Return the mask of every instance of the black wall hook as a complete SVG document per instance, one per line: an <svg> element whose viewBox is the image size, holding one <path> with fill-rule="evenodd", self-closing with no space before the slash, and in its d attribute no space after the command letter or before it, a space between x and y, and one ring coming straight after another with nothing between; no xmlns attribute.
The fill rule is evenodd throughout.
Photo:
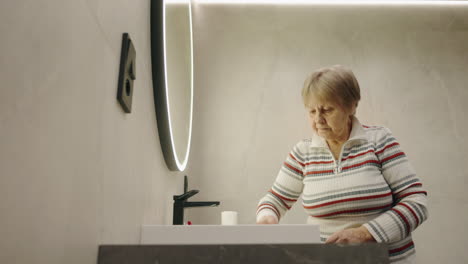
<svg viewBox="0 0 468 264"><path fill-rule="evenodd" d="M118 91L117 98L124 111L127 113L131 113L132 103L132 99L134 87L133 81L136 79L136 52L128 33L123 33L120 66L118 84Z"/></svg>

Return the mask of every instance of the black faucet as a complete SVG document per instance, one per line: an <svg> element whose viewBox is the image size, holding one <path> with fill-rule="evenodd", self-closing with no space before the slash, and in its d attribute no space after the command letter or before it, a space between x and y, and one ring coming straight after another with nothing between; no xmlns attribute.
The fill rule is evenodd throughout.
<svg viewBox="0 0 468 264"><path fill-rule="evenodd" d="M187 191L188 187L188 183L187 176L184 176L184 193L180 195L173 195L174 202L173 209L173 225L183 225L184 217L184 208L191 207L217 206L221 203L218 201L202 201L188 202L187 199L193 196L199 192L199 190L195 190Z"/></svg>

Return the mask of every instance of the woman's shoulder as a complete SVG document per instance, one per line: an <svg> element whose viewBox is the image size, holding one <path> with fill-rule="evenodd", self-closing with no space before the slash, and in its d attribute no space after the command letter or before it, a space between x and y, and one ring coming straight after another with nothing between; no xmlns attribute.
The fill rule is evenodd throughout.
<svg viewBox="0 0 468 264"><path fill-rule="evenodd" d="M380 125L362 125L368 139L374 141L378 141L384 138L391 136L392 134L391 130L388 127Z"/></svg>
<svg viewBox="0 0 468 264"><path fill-rule="evenodd" d="M309 151L311 145L312 139L311 138L307 138L299 141L294 145L292 151L296 152L300 155L302 156L306 155Z"/></svg>
<svg viewBox="0 0 468 264"><path fill-rule="evenodd" d="M292 151L300 156L305 158L311 156L309 155L314 155L318 153L323 153L325 148L326 147L322 144L327 144L323 142L317 139L317 138L312 137L310 138L306 138L299 141L295 144L292 150Z"/></svg>

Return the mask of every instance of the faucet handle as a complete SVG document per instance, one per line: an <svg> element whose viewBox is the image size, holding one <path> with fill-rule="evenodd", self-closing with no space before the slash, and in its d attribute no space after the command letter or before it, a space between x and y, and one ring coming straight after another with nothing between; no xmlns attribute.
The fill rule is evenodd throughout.
<svg viewBox="0 0 468 264"><path fill-rule="evenodd" d="M183 193L185 194L179 195L174 195L173 197L174 201L179 201L186 200L191 197L198 193L200 191L198 190L192 190L190 191Z"/></svg>

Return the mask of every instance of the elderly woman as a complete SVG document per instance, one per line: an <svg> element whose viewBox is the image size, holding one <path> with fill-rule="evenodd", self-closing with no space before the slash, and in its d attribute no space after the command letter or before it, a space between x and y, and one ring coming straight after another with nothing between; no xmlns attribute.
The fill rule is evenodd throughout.
<svg viewBox="0 0 468 264"><path fill-rule="evenodd" d="M303 140L296 144L288 155L278 174L273 186L258 204L257 224L277 224L302 193L303 206L308 216L307 223L320 225L321 240L327 243L352 243L379 242L388 244L391 263L413 263L415 255L411 232L427 218L426 195L421 182L399 144L388 128L380 126L366 126L361 124L355 115L360 97L360 87L352 71L339 65L314 71L306 80L302 92L303 102L309 114L309 120L313 133L311 139Z"/></svg>

